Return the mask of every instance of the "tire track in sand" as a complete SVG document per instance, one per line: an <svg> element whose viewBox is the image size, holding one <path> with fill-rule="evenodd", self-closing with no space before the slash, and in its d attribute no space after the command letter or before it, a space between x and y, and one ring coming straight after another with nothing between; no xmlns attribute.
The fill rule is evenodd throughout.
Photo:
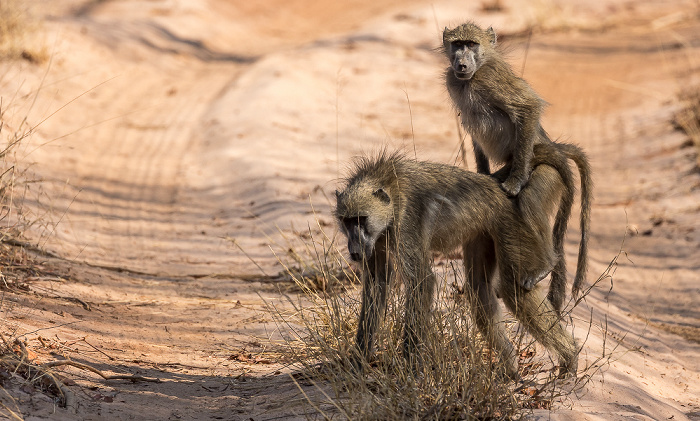
<svg viewBox="0 0 700 421"><path fill-rule="evenodd" d="M76 133L68 140L69 147L59 148L39 168L70 175L69 184L56 186L62 191L48 191L48 197L59 197L56 202L58 208L67 208L54 238L49 240L48 247L62 250L62 255L98 265L164 275L183 275L198 271L192 265L206 265L202 273L225 270L225 262L212 269L206 264L224 261L227 250L219 237L207 235L201 227L210 225L211 211L206 204L191 195L183 202L183 192L192 190L182 164L188 155L196 154L203 140L198 134L202 116L211 102L243 66L235 62L205 63L186 55L167 54L152 60L142 60L144 46L127 40L118 49L133 49L132 57L115 57L112 51L104 62L114 61L104 73L118 75L98 88L99 95L110 99L99 103L100 113L107 121ZM70 110L77 115L89 115L94 104L76 101ZM142 26L125 24L119 28L120 33L140 30ZM159 35L139 32L139 37Z"/></svg>

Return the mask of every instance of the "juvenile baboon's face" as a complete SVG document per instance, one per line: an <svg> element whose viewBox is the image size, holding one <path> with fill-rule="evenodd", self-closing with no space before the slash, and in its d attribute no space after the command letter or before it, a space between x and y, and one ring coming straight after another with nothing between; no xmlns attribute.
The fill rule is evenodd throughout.
<svg viewBox="0 0 700 421"><path fill-rule="evenodd" d="M349 186L342 192L336 191L337 204L335 213L340 229L346 236L348 240L348 250L352 261L359 262L367 261L374 253L377 240L387 229L391 225L393 218L393 211L391 199L384 189L370 186L360 182Z"/></svg>
<svg viewBox="0 0 700 421"><path fill-rule="evenodd" d="M450 65L453 72L458 79L467 80L471 79L477 71L484 63L485 48L489 48L494 46L496 42L496 35L492 28L485 31L473 24L467 23L451 30L446 28L443 33L443 44L445 53L450 61Z"/></svg>

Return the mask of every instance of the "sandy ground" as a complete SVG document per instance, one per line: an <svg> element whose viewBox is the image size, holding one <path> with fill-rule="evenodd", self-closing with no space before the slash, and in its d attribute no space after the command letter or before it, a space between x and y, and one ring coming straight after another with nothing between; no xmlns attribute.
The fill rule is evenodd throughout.
<svg viewBox="0 0 700 421"><path fill-rule="evenodd" d="M31 280L29 294L5 294L2 304L4 329L15 329L46 360L52 351L112 373L128 373L160 378L162 383L103 381L91 373L70 369L78 401L70 408L57 408L43 394L18 391L13 396L27 419L302 419L310 408L289 378L285 361L264 355L270 341L280 338L264 304L284 300L271 276L283 270L275 256L319 224L333 234L329 200L351 157L388 146L405 149L422 159L457 163L459 140L455 118L441 80L443 60L437 52L442 27L470 19L496 28L510 47L510 60L550 104L543 123L552 136L579 143L590 154L596 186L592 228L590 283L619 255L613 278L604 280L575 311L577 338L588 337L581 356L582 368L616 345L614 357L582 392L552 411L535 412L536 419L579 420L700 420L700 174L695 166L695 151L672 123L679 92L700 84L700 10L694 1L504 2L504 11L484 12L479 2L358 0L340 3L313 0L242 2L194 0L36 1L52 60L39 66L23 62L0 62L0 90L8 121L42 122L17 155L43 183L31 187L23 210L29 218L41 220L26 233L32 243L61 258L39 255L47 275ZM567 261L574 264L579 233L572 222L567 241ZM543 28L529 39L523 35L531 23ZM235 357L243 351L258 357L245 361Z"/></svg>

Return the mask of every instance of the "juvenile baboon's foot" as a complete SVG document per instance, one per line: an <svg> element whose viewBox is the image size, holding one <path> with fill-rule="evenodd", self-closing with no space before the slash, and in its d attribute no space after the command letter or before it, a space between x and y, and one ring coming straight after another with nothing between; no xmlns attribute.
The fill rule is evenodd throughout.
<svg viewBox="0 0 700 421"><path fill-rule="evenodd" d="M500 186L510 197L514 197L518 195L526 183L527 182L527 178L522 179L514 176L509 176Z"/></svg>
<svg viewBox="0 0 700 421"><path fill-rule="evenodd" d="M527 290L532 290L539 282L550 274L553 270L553 266L549 269L541 272L535 276L531 277L523 277L520 279L520 283L523 288Z"/></svg>

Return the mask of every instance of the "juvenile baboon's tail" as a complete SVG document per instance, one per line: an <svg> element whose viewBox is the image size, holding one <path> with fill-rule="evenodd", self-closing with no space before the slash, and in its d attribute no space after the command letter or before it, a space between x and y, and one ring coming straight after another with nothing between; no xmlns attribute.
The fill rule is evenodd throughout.
<svg viewBox="0 0 700 421"><path fill-rule="evenodd" d="M579 171L581 187L581 209L580 222L581 238L578 255L577 270L573 284L572 291L572 295L576 298L585 281L587 270L587 257L590 222L590 215L592 200L592 188L593 188L590 164L584 151L579 147L575 145L566 143L558 143L562 152L575 163Z"/></svg>

